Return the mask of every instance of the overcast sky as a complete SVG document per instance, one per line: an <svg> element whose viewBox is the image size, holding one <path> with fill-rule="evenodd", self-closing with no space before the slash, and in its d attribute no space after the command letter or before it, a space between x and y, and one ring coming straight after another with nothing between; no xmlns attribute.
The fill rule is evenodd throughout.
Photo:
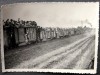
<svg viewBox="0 0 100 75"><path fill-rule="evenodd" d="M86 2L82 3L74 3L76 2L72 3L71 2L67 3L69 2L62 3L64 2L60 3L61 2L57 3L51 3L47 2L49 3L30 3L24 4L26 3L21 4L17 4L7 5L2 7L3 9L3 18L4 20L9 19L13 19L18 20L18 18L23 19L21 20L26 20L31 21L29 20L36 21L39 26L46 27L73 27L71 26L76 27L82 25L81 21L85 21L87 19L93 26L94 27L98 26L99 8L99 4L98 2L94 2L88 3L90 2L84 3ZM86 24L87 26L91 26L87 24ZM85 23L83 24L84 26L85 24Z"/></svg>

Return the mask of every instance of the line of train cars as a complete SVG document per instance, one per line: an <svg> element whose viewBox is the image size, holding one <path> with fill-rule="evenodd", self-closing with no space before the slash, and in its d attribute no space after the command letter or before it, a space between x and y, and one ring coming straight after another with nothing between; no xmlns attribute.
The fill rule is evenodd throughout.
<svg viewBox="0 0 100 75"><path fill-rule="evenodd" d="M29 43L34 43L32 42L36 43L38 42L47 41L53 39L61 38L75 35L82 34L84 32L84 28L79 27L77 28L61 28L57 27L57 28L48 27L44 28L39 26L18 26L20 27L16 26L8 26L4 25L3 30L4 28L4 46L5 46L4 48L6 49L13 48L17 47L21 45L25 45Z"/></svg>

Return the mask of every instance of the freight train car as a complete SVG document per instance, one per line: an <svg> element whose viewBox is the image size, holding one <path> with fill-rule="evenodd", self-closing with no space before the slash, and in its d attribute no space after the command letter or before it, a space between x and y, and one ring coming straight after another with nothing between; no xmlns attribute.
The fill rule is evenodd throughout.
<svg viewBox="0 0 100 75"><path fill-rule="evenodd" d="M34 27L17 27L19 28L15 27L4 27L4 43L5 47L10 47L10 48L20 45L18 46L26 44L29 42L36 42L36 28Z"/></svg>
<svg viewBox="0 0 100 75"><path fill-rule="evenodd" d="M16 22L11 20L11 21L6 20L8 21L4 22L3 28L4 36L4 45L6 49L18 47L17 46L28 44L26 43L30 42L36 42L36 25L25 25L27 24L24 25L20 23L16 23Z"/></svg>
<svg viewBox="0 0 100 75"><path fill-rule="evenodd" d="M46 41L46 32L45 28L42 28L40 33L40 37L41 41Z"/></svg>

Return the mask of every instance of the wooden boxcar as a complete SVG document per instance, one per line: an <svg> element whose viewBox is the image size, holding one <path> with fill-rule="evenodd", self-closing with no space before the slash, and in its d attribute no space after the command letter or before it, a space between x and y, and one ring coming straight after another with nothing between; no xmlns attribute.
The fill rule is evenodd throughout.
<svg viewBox="0 0 100 75"><path fill-rule="evenodd" d="M9 27L5 26L4 29L4 46L7 48L12 48L18 46L27 44L29 42L36 42L36 29L37 28L28 26L26 27Z"/></svg>

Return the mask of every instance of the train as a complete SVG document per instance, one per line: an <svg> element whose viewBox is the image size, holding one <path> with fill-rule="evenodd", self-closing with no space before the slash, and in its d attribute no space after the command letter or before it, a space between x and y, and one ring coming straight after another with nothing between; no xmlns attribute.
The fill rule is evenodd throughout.
<svg viewBox="0 0 100 75"><path fill-rule="evenodd" d="M34 25L22 25L24 26L9 25L9 26L5 24L3 26L4 40L4 48L7 49L11 49L15 48L19 46L25 45L33 43L37 43L46 41L54 39L60 39L66 37L68 37L81 34L84 33L84 28L80 27L76 28L64 28L54 27L56 28L52 27L46 27L44 28L37 25L36 26L36 22L34 27Z"/></svg>

